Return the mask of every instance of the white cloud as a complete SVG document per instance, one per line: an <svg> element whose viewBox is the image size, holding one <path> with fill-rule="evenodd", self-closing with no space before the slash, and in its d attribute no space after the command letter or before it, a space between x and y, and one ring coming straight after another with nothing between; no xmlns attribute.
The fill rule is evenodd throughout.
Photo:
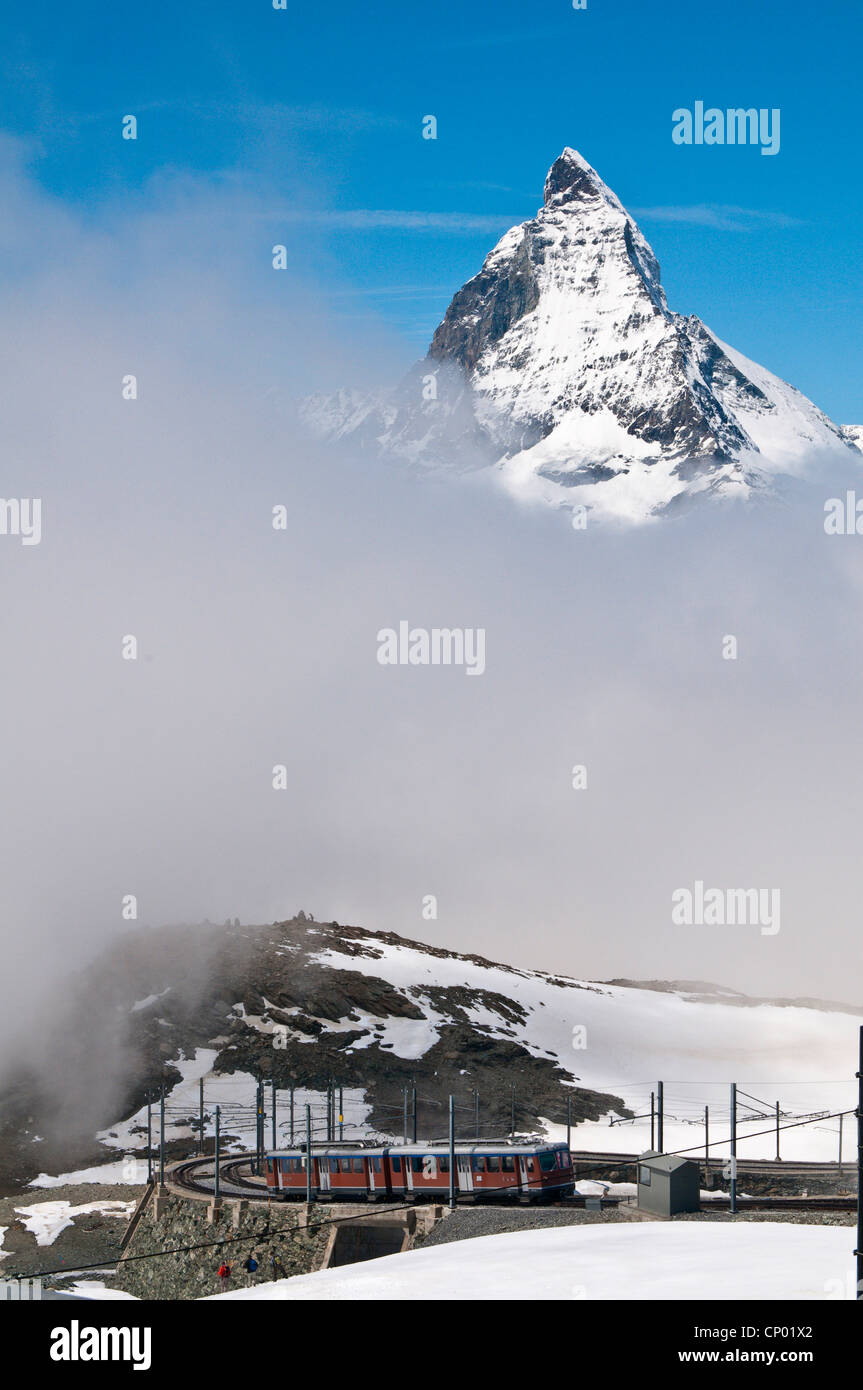
<svg viewBox="0 0 863 1390"><path fill-rule="evenodd" d="M720 204L699 204L693 205L640 207L630 209L632 216L639 219L690 224L732 231L750 231L763 228L792 227L804 225L803 220L781 213Z"/></svg>

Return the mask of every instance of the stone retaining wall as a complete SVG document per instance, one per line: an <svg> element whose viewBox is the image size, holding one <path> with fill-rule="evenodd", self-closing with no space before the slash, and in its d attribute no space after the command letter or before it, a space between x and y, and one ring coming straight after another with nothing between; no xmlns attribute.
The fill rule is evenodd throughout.
<svg viewBox="0 0 863 1390"><path fill-rule="evenodd" d="M113 1286L145 1299L194 1299L223 1291L216 1273L223 1260L233 1267L229 1288L310 1272L323 1266L330 1237L331 1210L313 1206L307 1217L305 1204L296 1207L285 1204L266 1206L226 1198L215 1222L211 1218L211 1204L169 1195L149 1203L119 1263ZM260 1265L254 1276L248 1276L242 1266L251 1253ZM137 1258L152 1253L156 1258Z"/></svg>
<svg viewBox="0 0 863 1390"><path fill-rule="evenodd" d="M443 1213L440 1206L423 1205L407 1210L370 1210L368 1204L315 1204L263 1203L225 1198L214 1220L214 1205L211 1201L181 1197L171 1190L151 1197L130 1239L111 1285L145 1299L195 1299L223 1291L216 1273L223 1260L233 1267L228 1289L311 1272L344 1260L346 1247L360 1255L384 1252L378 1239L367 1234L372 1227L403 1227L402 1249L410 1247L416 1236L427 1233ZM260 1267L251 1277L242 1267L251 1253Z"/></svg>

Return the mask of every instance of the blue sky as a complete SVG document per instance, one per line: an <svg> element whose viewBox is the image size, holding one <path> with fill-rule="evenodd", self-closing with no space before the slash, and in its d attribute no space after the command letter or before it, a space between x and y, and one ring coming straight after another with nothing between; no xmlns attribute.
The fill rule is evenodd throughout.
<svg viewBox="0 0 863 1390"><path fill-rule="evenodd" d="M274 10L270 0L114 7L49 2L28 12L7 8L0 24L3 76L0 128L31 142L31 171L43 188L97 220L104 210L146 199L166 176L190 175L251 187L271 213L249 225L249 261L288 224L307 227L309 265L361 328L379 318L403 345L405 363L420 354L453 293L507 226L535 212L547 166L567 143L580 149L638 218L659 257L671 307L700 315L720 337L799 386L838 421L863 421L860 334L862 291L859 114L861 9L848 1L748 0L694 7L690 0L588 0L585 11L572 10L571 1L439 0L433 5L331 3ZM774 158L749 147L679 147L671 142L672 111L701 99L709 105L781 108L781 150ZM129 111L139 118L136 143L120 140L120 120ZM438 119L438 140L421 139L421 120L430 113Z"/></svg>

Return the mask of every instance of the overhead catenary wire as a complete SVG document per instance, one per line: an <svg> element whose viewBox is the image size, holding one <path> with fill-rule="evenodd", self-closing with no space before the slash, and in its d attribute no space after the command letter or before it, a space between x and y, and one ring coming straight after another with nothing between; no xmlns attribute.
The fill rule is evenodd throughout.
<svg viewBox="0 0 863 1390"><path fill-rule="evenodd" d="M258 1242L264 1238L302 1241L297 1233L289 1231L272 1231L267 1217L267 1226L249 1234L228 1237L133 1255L125 1255L117 1264L187 1253L200 1249L214 1248L237 1243ZM39 1278L83 1272L93 1269L104 1269L112 1261L103 1259L92 1263L39 1271L38 1276L28 1275L10 1271L8 1276L14 1279ZM375 1216L377 1212L369 1212L316 1222L312 1228L304 1228L314 1230L348 1221L353 1222ZM779 1127L781 1131L816 1123L813 1119L789 1122ZM853 1108L817 1118L831 1119L849 1115L857 1115L857 1109ZM772 1128L752 1134L738 1136L738 1141L774 1133L776 1129ZM403 1210L415 1210L414 1202L398 1206L387 1206L387 1213ZM667 1151L675 1155L699 1151L703 1146L697 1145L690 1148ZM723 1139L711 1140L711 1149L731 1143L731 1135ZM622 1162L626 1160L622 1159L596 1159L598 1163Z"/></svg>
<svg viewBox="0 0 863 1390"><path fill-rule="evenodd" d="M236 1243L259 1242L265 1239L287 1239L301 1242L302 1238L296 1233L288 1230L275 1231L270 1228L268 1216L266 1226L252 1233L220 1238L205 1242L200 1242L157 1251L143 1252L137 1255L126 1255L116 1261L104 1258L98 1262L39 1271L37 1275L28 1275L10 1271L9 1277L16 1279L43 1278L56 1275L78 1273L94 1269L104 1269L112 1264L116 1265L186 1253L196 1250L223 1246ZM324 1227L338 1225L345 1221L354 1222L380 1215L376 1212L368 1212L344 1217L320 1221L304 1230L313 1232ZM407 1203L400 1206L387 1206L387 1214L402 1210L416 1210L413 1203Z"/></svg>

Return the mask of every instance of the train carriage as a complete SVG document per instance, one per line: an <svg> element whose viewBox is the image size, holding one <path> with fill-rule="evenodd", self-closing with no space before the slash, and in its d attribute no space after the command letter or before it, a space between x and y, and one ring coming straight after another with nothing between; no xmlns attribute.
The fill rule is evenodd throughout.
<svg viewBox="0 0 863 1390"><path fill-rule="evenodd" d="M447 1197L450 1186L450 1150L446 1144L415 1144L372 1147L324 1144L320 1151L312 1150L311 1188L315 1199L391 1200L396 1199L420 1200ZM570 1195L574 1189L572 1159L566 1143L512 1143L487 1141L471 1144L460 1143L455 1146L455 1188L457 1196L467 1201L500 1200L532 1201ZM307 1190L306 1157L303 1147L282 1151L270 1151L266 1156L266 1182L273 1195L304 1198Z"/></svg>

